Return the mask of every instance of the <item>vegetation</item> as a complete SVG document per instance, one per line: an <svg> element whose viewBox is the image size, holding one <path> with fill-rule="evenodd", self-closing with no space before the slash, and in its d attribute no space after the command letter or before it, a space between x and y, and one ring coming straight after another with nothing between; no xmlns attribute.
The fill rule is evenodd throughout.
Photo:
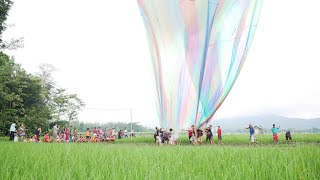
<svg viewBox="0 0 320 180"><path fill-rule="evenodd" d="M135 143L130 143L130 138L111 143L52 143L48 144L42 143L26 143L0 142L0 146L5 148L0 148L0 179L319 179L320 175L320 160L318 157L320 153L319 143L310 143L295 142L286 144L282 142L280 143L262 142L254 146L249 145L247 136L241 134L236 140L234 135L226 135L222 137L228 142L221 145L210 145L194 146L190 145L170 146L154 146L152 137L142 137L134 139ZM300 141L319 140L320 134L316 135L294 135ZM270 142L271 137L266 135L261 135L260 139L269 139ZM234 140L235 144L229 143L230 139ZM306 140L299 138L307 138Z"/></svg>
<svg viewBox="0 0 320 180"><path fill-rule="evenodd" d="M109 128L107 129L113 128L118 131L119 129L123 130L126 128L130 133L131 129L131 125L135 132L153 132L153 129L149 129L141 125L136 122L130 123L117 122L99 123L79 122L81 121L75 120L77 121L73 121L69 124L72 126L80 132L84 132L89 128L92 130L95 126L96 128L101 127L102 129Z"/></svg>

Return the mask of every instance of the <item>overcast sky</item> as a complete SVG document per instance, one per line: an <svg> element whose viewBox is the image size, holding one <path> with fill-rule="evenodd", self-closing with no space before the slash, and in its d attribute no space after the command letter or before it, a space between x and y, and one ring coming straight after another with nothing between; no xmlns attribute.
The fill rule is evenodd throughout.
<svg viewBox="0 0 320 180"><path fill-rule="evenodd" d="M78 94L87 105L78 118L82 121L100 122L117 121L130 122L130 108L132 108L133 121L138 121L148 125L156 125L157 120L153 73L144 26L136 0L93 0L89 1L81 0L16 0L10 12L7 23L16 25L4 33L5 39L17 38L23 36L25 48L13 51L6 51L11 55L15 56L16 62L21 64L28 72L35 73L40 63L48 63L53 65L59 70L53 75L59 86L66 88L68 92ZM245 64L232 90L216 114L217 119L230 117L271 113L291 117L301 117L305 118L320 117L320 64L319 47L320 37L319 10L320 0L265 0L263 6L258 27Z"/></svg>

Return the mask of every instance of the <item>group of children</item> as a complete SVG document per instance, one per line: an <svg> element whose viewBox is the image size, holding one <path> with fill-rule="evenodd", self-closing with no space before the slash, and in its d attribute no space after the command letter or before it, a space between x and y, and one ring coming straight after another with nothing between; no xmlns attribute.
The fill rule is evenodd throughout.
<svg viewBox="0 0 320 180"><path fill-rule="evenodd" d="M206 137L206 143L214 144L214 138L213 140L214 134L212 129L212 125L209 125L211 126L205 128L205 131L204 131L200 128L196 129L193 124L190 129L188 131L188 138L191 144L195 144L193 145L200 144L200 146L203 142L203 136L205 133ZM216 131L217 133L218 139L218 143L221 144L222 140L222 130L220 126L218 126Z"/></svg>
<svg viewBox="0 0 320 180"><path fill-rule="evenodd" d="M159 129L157 126L155 129L156 130L154 134L155 145L156 143L157 145L164 144L170 144L172 145L177 143L174 140L174 135L172 133L173 129L171 128L167 130L166 130L162 128Z"/></svg>
<svg viewBox="0 0 320 180"><path fill-rule="evenodd" d="M54 139L52 140L49 132L45 132L42 140L40 137L41 132L41 128L38 128L35 134L31 137L21 139L21 141L26 142L43 142L47 143L56 142L114 142L116 138L120 139L122 138L135 137L134 129L132 129L129 135L126 129L115 132L114 128L102 130L102 128L98 127L97 129L96 127L91 130L88 127L84 135L82 133L78 133L77 130L72 128L72 125L70 129L66 128L61 128L57 125L54 125L52 130L52 134ZM23 128L19 130L23 131ZM19 135L21 134L19 131Z"/></svg>
<svg viewBox="0 0 320 180"><path fill-rule="evenodd" d="M254 127L250 124L248 125L250 126L245 129L249 129L250 138L249 138L251 142L251 144L255 144L256 140L255 139L256 130L254 129L262 129L256 126ZM280 124L277 128L274 123L273 126L271 130L271 131L273 135L273 140L274 142L278 142L279 141L279 137L278 133L280 128ZM285 134L286 140L286 142L291 141L292 141L292 138L291 133L288 129Z"/></svg>
<svg viewBox="0 0 320 180"><path fill-rule="evenodd" d="M188 138L190 142L190 144L197 145L195 144L200 144L200 146L203 142L203 136L206 135L206 143L214 144L214 139L213 141L214 134L212 129L212 125L211 125L204 130L200 128L196 129L194 125L192 125L188 131ZM165 144L170 144L172 145L177 143L177 141L173 134L172 133L173 130L171 128L167 130L164 130L166 129L156 127L155 130L156 130L154 134L154 141L156 145ZM218 140L219 144L222 142L222 130L219 125L217 129Z"/></svg>
<svg viewBox="0 0 320 180"><path fill-rule="evenodd" d="M53 132L54 136L56 142L108 142L112 141L111 142L115 141L116 138L120 139L123 138L127 138L129 137L127 129L121 130L117 133L114 128L105 128L105 130L99 127L98 128L94 127L91 131L88 127L84 135L77 133L76 129L73 129L71 133L69 133L68 128L63 128L63 130L59 132L59 126L55 125L53 128ZM134 129L132 129L130 135L130 137L135 137ZM117 136L118 133L118 138Z"/></svg>
<svg viewBox="0 0 320 180"><path fill-rule="evenodd" d="M51 139L49 132L44 133L43 142L50 143L51 142L109 142L115 141L116 138L120 139L122 138L135 137L134 129L133 128L129 134L126 129L115 132L114 128L102 130L100 127L96 128L96 127L91 130L88 127L84 136L75 129L70 130L70 132L68 128L61 128L56 125L53 128L53 134L54 140ZM206 143L214 144L213 138L215 133L213 133L212 126L206 127L204 130L200 128L196 129L193 124L188 130L188 138L191 144L195 145L203 143L203 136L206 135ZM18 128L18 133L15 128L16 124L14 122L10 128L10 140L14 141L18 141L18 135L22 142L42 142L40 138L41 132L41 128L38 128L34 135L31 137L25 138L25 128L23 124ZM177 144L177 137L174 137L173 130L171 129L166 130L162 128L157 128L156 126L155 130L154 137L155 144L159 145L162 144ZM245 129L249 129L250 138L251 144L255 144L255 137L257 126L253 127L251 124ZM280 126L276 128L274 123L271 130L273 134L273 141L278 143L278 133ZM218 139L219 145L222 141L222 130L220 126L218 126L216 132ZM286 131L286 141L292 141L291 131Z"/></svg>

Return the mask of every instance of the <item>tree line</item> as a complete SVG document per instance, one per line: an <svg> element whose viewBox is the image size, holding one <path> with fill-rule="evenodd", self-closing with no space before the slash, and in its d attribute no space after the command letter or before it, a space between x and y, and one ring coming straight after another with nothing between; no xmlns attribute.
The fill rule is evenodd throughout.
<svg viewBox="0 0 320 180"><path fill-rule="evenodd" d="M68 93L65 89L57 86L52 75L56 69L54 66L47 64L43 64L39 66L39 72L35 74L28 73L23 67L15 62L14 58L7 55L4 51L9 49L10 50L22 47L23 42L22 38L8 42L3 41L2 36L3 32L10 26L5 23L10 9L13 4L13 2L9 0L0 0L0 134L5 135L8 133L9 128L12 123L23 124L33 133L39 126L43 129L49 129L52 124L56 122L64 124L77 120L79 110L85 105L77 95Z"/></svg>
<svg viewBox="0 0 320 180"><path fill-rule="evenodd" d="M76 129L80 132L85 132L87 129L88 128L92 130L95 126L96 128L101 127L102 129L109 128L107 129L113 128L117 131L127 129L129 133L131 130L131 126L133 130L134 128L134 132L151 132L155 129L150 129L148 128L143 126L136 122L131 123L117 122L98 123L86 122L81 122L77 120L73 121L69 124L69 125Z"/></svg>

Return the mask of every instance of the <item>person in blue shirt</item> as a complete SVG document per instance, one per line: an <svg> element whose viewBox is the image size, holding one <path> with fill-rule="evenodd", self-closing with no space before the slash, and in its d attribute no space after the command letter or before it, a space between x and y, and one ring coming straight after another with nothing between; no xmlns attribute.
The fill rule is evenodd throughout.
<svg viewBox="0 0 320 180"><path fill-rule="evenodd" d="M273 134L273 140L274 142L278 142L278 132L280 128L280 124L278 128L275 127L275 124L273 124L273 128L271 130Z"/></svg>
<svg viewBox="0 0 320 180"><path fill-rule="evenodd" d="M250 123L248 128L245 129L249 129L250 137L250 139L252 146L255 142L255 131L252 125Z"/></svg>

